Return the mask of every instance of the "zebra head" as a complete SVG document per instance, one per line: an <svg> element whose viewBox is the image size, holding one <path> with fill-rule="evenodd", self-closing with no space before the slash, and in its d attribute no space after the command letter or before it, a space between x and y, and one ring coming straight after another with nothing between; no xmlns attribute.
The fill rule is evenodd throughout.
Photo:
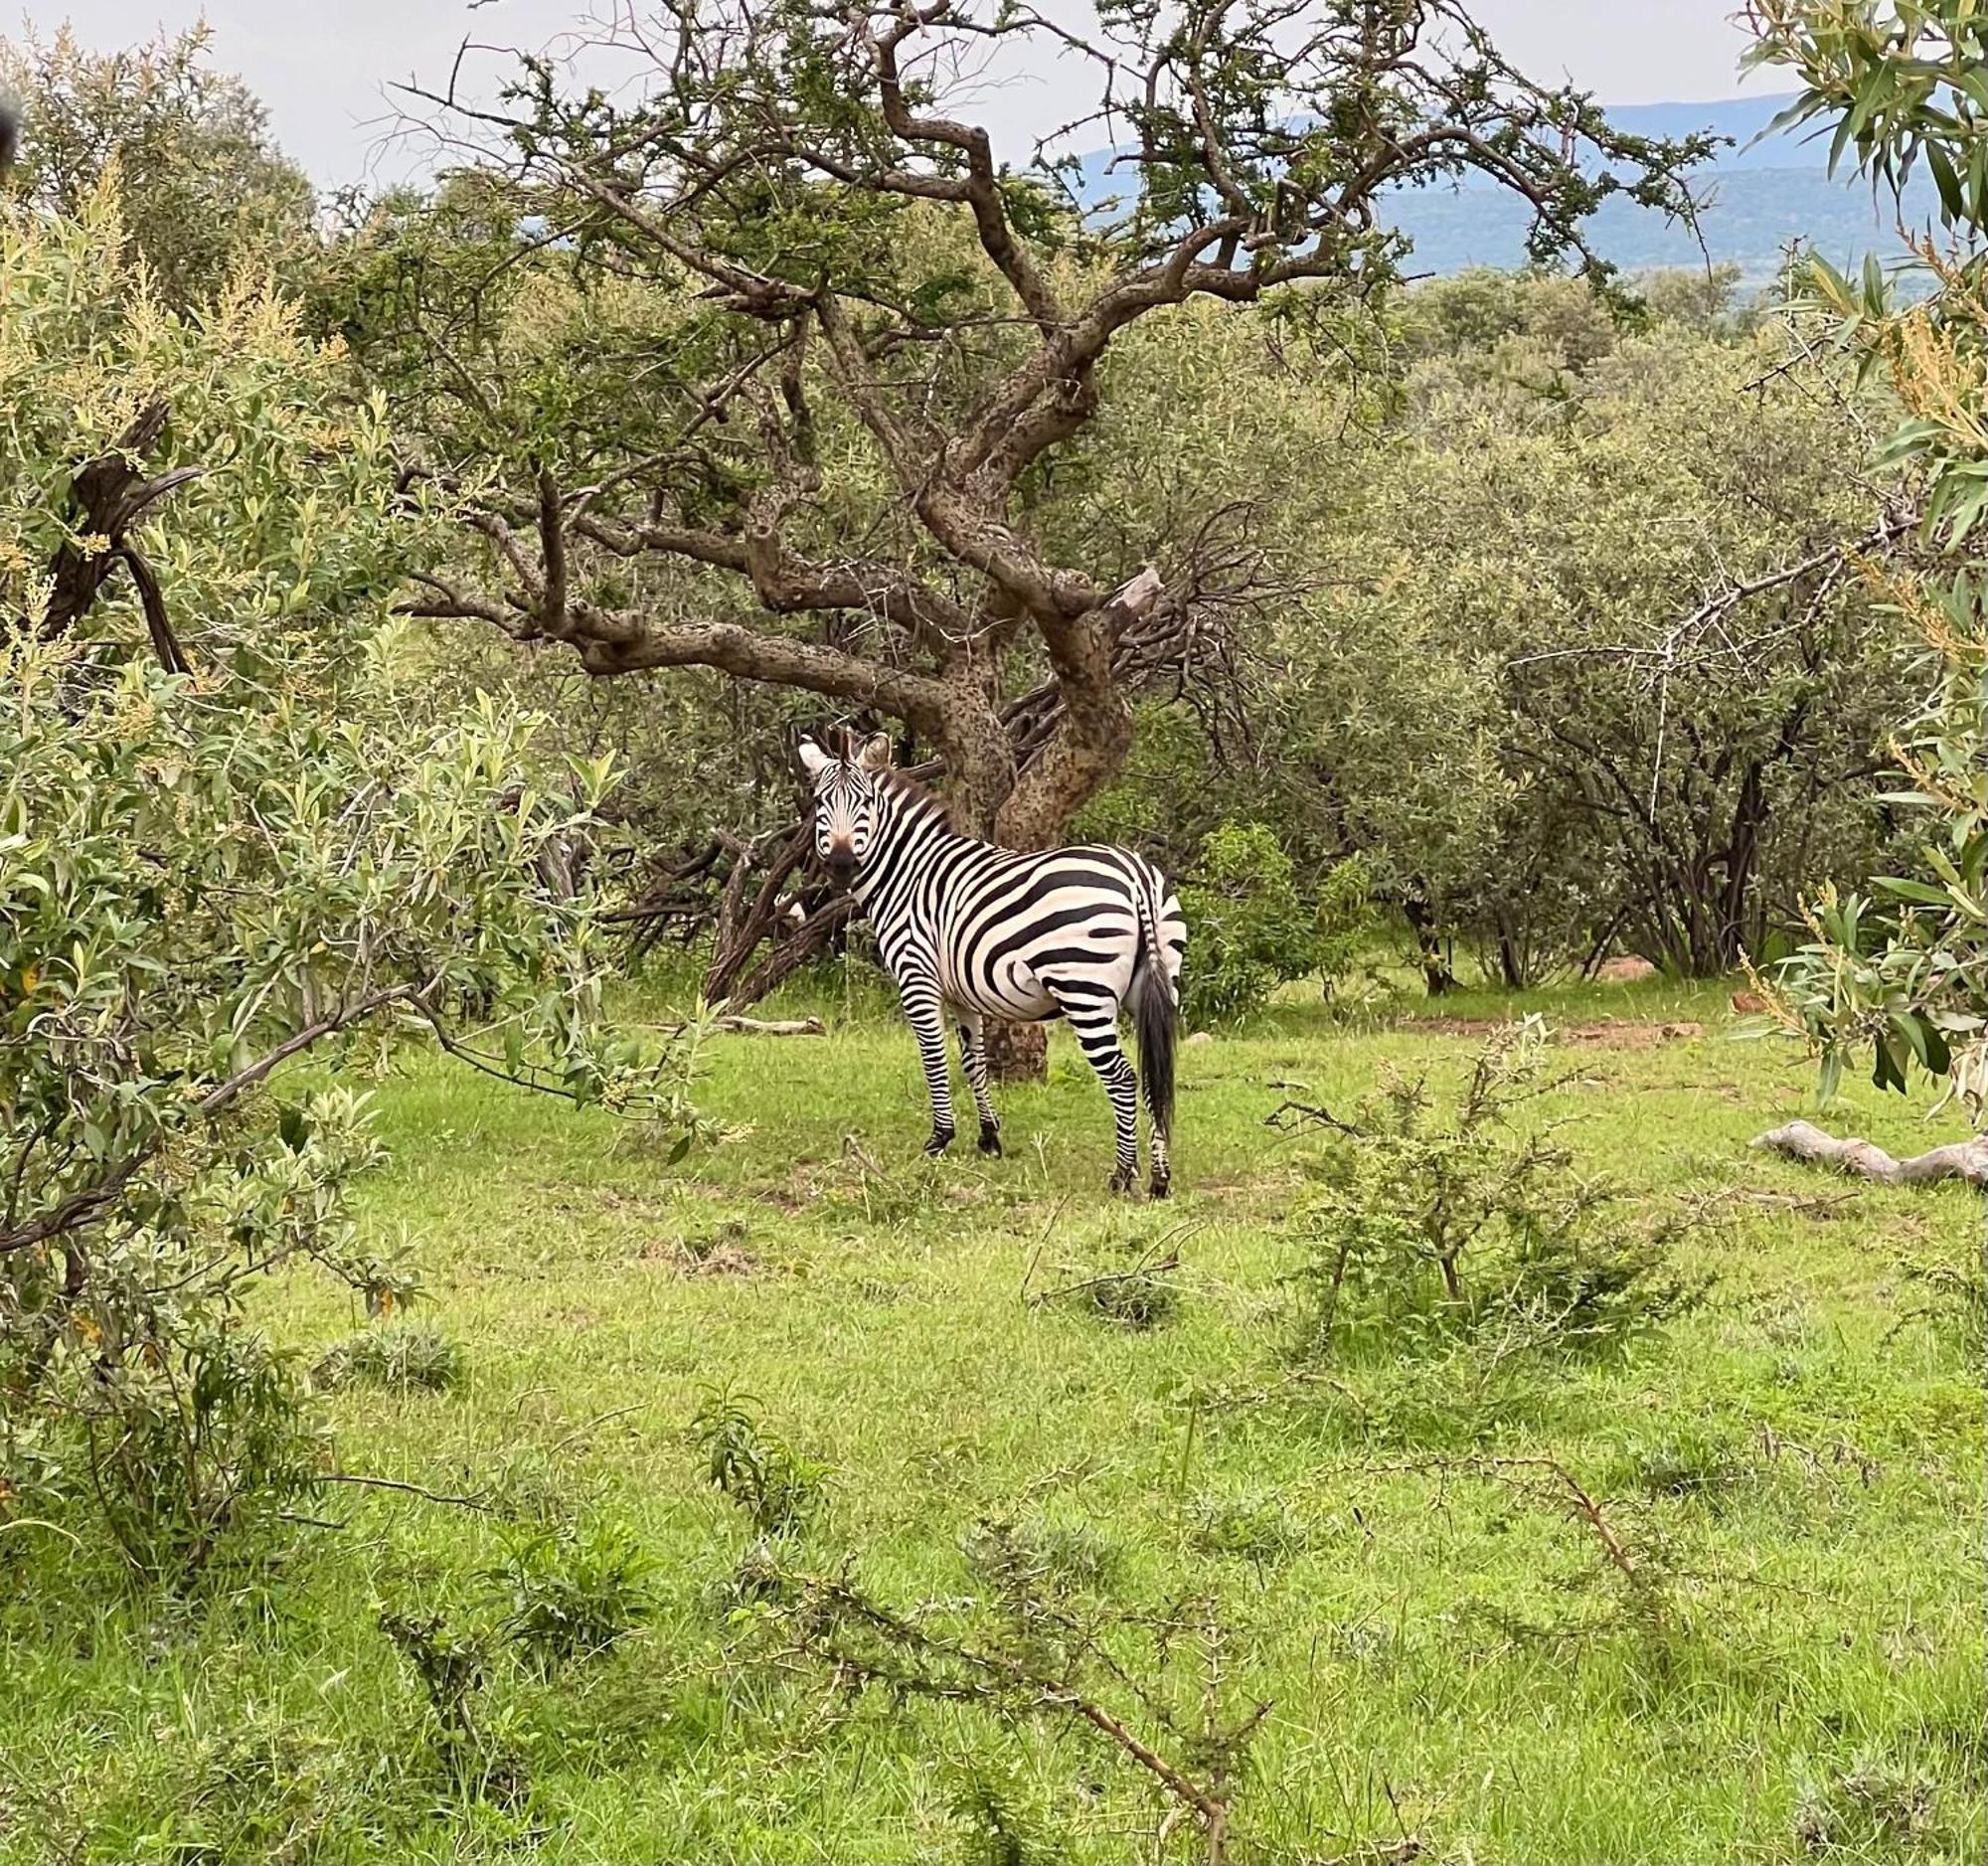
<svg viewBox="0 0 1988 1866"><path fill-rule="evenodd" d="M879 734L871 737L854 757L834 758L810 741L802 740L798 749L802 765L813 784L814 849L832 880L846 887L872 851L882 814L883 777L892 765L889 736Z"/></svg>

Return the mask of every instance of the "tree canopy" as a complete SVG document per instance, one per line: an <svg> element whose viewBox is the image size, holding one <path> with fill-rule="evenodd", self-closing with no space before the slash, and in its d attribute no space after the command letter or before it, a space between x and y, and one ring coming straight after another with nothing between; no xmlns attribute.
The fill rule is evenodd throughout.
<svg viewBox="0 0 1988 1866"><path fill-rule="evenodd" d="M1127 698L1213 619L1189 540L1168 540L1157 562L1101 549L1063 555L1033 516L1046 477L1103 406L1106 354L1143 318L1190 301L1333 300L1374 291L1397 274L1403 252L1376 212L1390 188L1477 173L1532 203L1537 256L1582 255L1581 219L1612 191L1688 214L1681 172L1709 143L1662 144L1615 133L1586 96L1529 83L1453 0L1400 7L1108 4L1086 39L1044 10L952 4L791 4L704 7L671 39L610 30L601 44L641 74L610 92L571 85L567 64L527 58L493 111L432 94L437 124L476 152L431 212L382 214L344 322L364 356L399 359L434 473L473 489L478 556L431 583L423 610L567 645L593 674L696 665L795 689L863 718L899 722L942 760L970 820L1014 843L1046 841L1118 767L1132 737ZM1115 143L1116 209L1084 212L1055 151L1011 167L970 105L973 77L989 51L1018 44L1095 76L1094 136Z"/></svg>
<svg viewBox="0 0 1988 1866"><path fill-rule="evenodd" d="M392 607L408 574L432 551L448 516L403 485L383 406L351 395L340 354L301 335L293 304L244 285L186 317L164 307L127 244L107 184L75 220L0 214L0 1460L30 1513L91 1498L127 1560L144 1569L200 1565L247 1516L263 1517L317 1479L318 1455L299 1420L297 1379L241 1321L243 1290L284 1261L310 1259L377 1298L404 1290L407 1271L363 1247L343 1215L344 1184L376 1156L362 1093L288 1067L316 1054L358 1063L412 1029L487 1068L586 1101L650 1106L680 1122L669 1054L604 1032L596 1015L601 935L590 890L573 884L566 852L610 772L536 752L532 718L496 702L456 705Z"/></svg>
<svg viewBox="0 0 1988 1866"><path fill-rule="evenodd" d="M1903 416L1883 450L1920 482L1927 562L1914 573L1877 579L1878 594L1918 644L1917 683L1931 696L1900 726L1892 750L1903 780L1891 802L1911 825L1915 872L1880 878L1877 896L1826 890L1811 917L1812 941L1781 978L1788 1015L1823 1045L1826 1084L1833 1086L1851 1052L1869 1046L1877 1084L1902 1089L1913 1067L1953 1080L1978 1116L1984 1104L1983 1036L1988 1024L1988 568L1982 554L1988 511L1988 450L1982 383L1988 347L1988 23L1967 0L1893 5L1868 0L1755 0L1756 61L1792 73L1802 87L1789 115L1834 127L1830 152L1894 192L1922 163L1937 182L1944 239L1929 232L1910 241L1908 254L1933 290L1902 305L1876 259L1854 280L1817 261L1809 273L1814 296L1840 320L1841 341L1868 375L1887 381Z"/></svg>
<svg viewBox="0 0 1988 1866"><path fill-rule="evenodd" d="M272 146L265 108L240 81L210 64L211 33L204 25L120 52L92 54L64 26L51 42L0 43L0 99L11 93L25 121L16 188L44 213L79 219L106 180L115 195L127 252L143 259L158 294L175 306L188 307L224 288L238 268L292 262L302 257L313 236L314 193L302 170Z"/></svg>

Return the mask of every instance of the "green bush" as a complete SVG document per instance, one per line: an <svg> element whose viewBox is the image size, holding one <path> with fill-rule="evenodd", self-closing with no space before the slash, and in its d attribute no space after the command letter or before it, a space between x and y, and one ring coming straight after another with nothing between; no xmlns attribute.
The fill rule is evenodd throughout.
<svg viewBox="0 0 1988 1866"><path fill-rule="evenodd" d="M390 1323L361 1331L333 1345L319 1361L313 1375L318 1385L330 1389L367 1385L400 1390L415 1388L442 1393L458 1384L464 1372L461 1346L429 1325Z"/></svg>
<svg viewBox="0 0 1988 1866"><path fill-rule="evenodd" d="M441 536L440 514L402 481L381 404L354 400L342 354L300 336L294 309L263 288L235 288L195 318L167 314L127 258L121 230L101 194L82 222L0 213L0 1486L24 1513L111 1531L126 1566L147 1575L197 1566L251 1520L273 1528L322 1462L298 1370L262 1347L244 1300L259 1277L305 1263L376 1298L398 1286L349 1222L347 1188L382 1157L365 1097L338 1086L277 1098L268 1086L294 1058L372 1054L416 1031L460 1047L459 1006L480 1004L479 1061L583 1102L646 1103L666 1062L603 1030L597 1014L605 929L592 896L553 890L540 872L588 821L610 771L542 755L534 717L440 687L431 653L394 607ZM77 508L122 473L137 481L99 515L114 531L137 499L143 520L111 539ZM671 1092L655 1101L678 1133L689 1110Z"/></svg>
<svg viewBox="0 0 1988 1866"><path fill-rule="evenodd" d="M828 1467L798 1452L759 1427L748 1398L714 1392L693 1419L691 1433L705 1454L708 1481L740 1509L759 1536L784 1536L802 1532L822 1502Z"/></svg>
<svg viewBox="0 0 1988 1866"><path fill-rule="evenodd" d="M600 1655L646 1619L653 1606L650 1588L655 1562L628 1532L609 1526L581 1530L565 1525L528 1533L514 1542L493 1577L510 1598L502 1630L541 1672L549 1673L576 1660Z"/></svg>
<svg viewBox="0 0 1988 1866"><path fill-rule="evenodd" d="M1309 1165L1313 1183L1296 1220L1304 1258L1291 1279L1297 1292L1297 1352L1311 1361L1409 1351L1442 1358L1463 1348L1500 1366L1526 1355L1607 1352L1691 1305L1701 1290L1670 1269L1668 1232L1636 1223L1607 1188L1584 1178L1548 1120L1519 1121L1519 1109L1556 1086L1544 1078L1545 1032L1532 1019L1490 1039L1450 1106L1442 1107L1424 1080L1395 1081L1350 1122L1304 1110L1333 1134L1331 1144Z"/></svg>
<svg viewBox="0 0 1988 1866"><path fill-rule="evenodd" d="M1259 823L1228 823L1205 837L1194 871L1180 891L1191 933L1184 979L1184 1016L1192 1027L1236 1021L1263 1007L1283 983L1320 974L1327 988L1352 965L1372 922L1366 868L1355 858L1336 865L1310 894L1300 887L1294 864L1271 829Z"/></svg>

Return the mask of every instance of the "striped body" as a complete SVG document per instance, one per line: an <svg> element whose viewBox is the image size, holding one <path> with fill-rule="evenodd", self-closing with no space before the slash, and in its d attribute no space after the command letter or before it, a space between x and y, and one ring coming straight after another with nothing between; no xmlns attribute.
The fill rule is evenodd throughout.
<svg viewBox="0 0 1988 1866"><path fill-rule="evenodd" d="M941 1151L955 1132L944 1025L953 1023L980 1122L982 1150L999 1152L999 1122L988 1095L981 1023L988 1017L1023 1023L1065 1017L1111 1099L1115 1128L1114 1188L1129 1189L1137 1174L1137 1079L1118 1042L1120 1008L1134 1009L1152 1123L1152 1189L1157 1197L1168 1190L1173 1033L1187 930L1178 904L1157 868L1129 850L1095 845L1020 854L951 831L938 798L887 770L879 753L848 763L801 748L815 784L816 848L826 867L849 887L869 919L919 1044L934 1123L927 1151Z"/></svg>

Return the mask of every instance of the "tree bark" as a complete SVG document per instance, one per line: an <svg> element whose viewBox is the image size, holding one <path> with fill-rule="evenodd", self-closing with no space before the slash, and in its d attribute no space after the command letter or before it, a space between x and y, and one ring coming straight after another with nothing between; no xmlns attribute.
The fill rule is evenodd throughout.
<svg viewBox="0 0 1988 1866"><path fill-rule="evenodd" d="M1835 1138L1801 1119L1757 1136L1750 1145L1803 1162L1831 1165L1844 1172L1891 1185L1923 1183L1958 1177L1979 1190L1988 1191L1988 1138L1978 1136L1900 1160L1863 1138Z"/></svg>
<svg viewBox="0 0 1988 1866"><path fill-rule="evenodd" d="M81 464L72 480L68 519L75 534L103 541L87 550L70 541L60 546L49 569L49 594L40 632L51 640L67 634L92 607L105 581L118 564L125 564L137 588L154 653L168 673L187 673L192 666L171 628L158 577L130 535L162 497L203 473L201 466L181 466L147 479L135 464L156 446L166 427L171 408L164 397L153 397L132 421L111 449Z"/></svg>
<svg viewBox="0 0 1988 1866"><path fill-rule="evenodd" d="M995 1082L1007 1084L1047 1081L1047 1024L1019 1024L990 1019L984 1027L983 1038L990 1073Z"/></svg>
<svg viewBox="0 0 1988 1866"><path fill-rule="evenodd" d="M1441 996L1454 989L1457 981L1450 966L1443 938L1425 904L1417 897L1410 895L1403 900L1403 912L1415 938L1427 993L1431 997Z"/></svg>

